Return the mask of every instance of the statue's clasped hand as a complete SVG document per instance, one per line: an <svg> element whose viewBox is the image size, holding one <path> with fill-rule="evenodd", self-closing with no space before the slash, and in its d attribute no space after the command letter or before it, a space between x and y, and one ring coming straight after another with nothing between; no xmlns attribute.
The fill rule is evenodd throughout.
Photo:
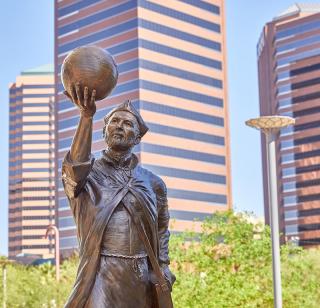
<svg viewBox="0 0 320 308"><path fill-rule="evenodd" d="M67 91L64 91L64 93L67 97L71 99L72 101L80 110L81 115L85 117L93 117L96 111L96 106L95 101L96 91L94 88L92 91L90 99L89 96L89 90L87 86L84 86L83 92L82 93L80 83L76 83L74 87L72 87L72 93L68 93Z"/></svg>

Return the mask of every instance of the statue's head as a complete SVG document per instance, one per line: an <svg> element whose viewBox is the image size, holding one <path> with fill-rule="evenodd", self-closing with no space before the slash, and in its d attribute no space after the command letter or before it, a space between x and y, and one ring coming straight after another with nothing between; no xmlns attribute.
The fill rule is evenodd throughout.
<svg viewBox="0 0 320 308"><path fill-rule="evenodd" d="M132 148L136 145L140 143L141 139L148 129L142 118L138 112L133 106L130 101L126 101L115 108L106 115L104 119L103 137L108 147L116 151L126 151Z"/></svg>

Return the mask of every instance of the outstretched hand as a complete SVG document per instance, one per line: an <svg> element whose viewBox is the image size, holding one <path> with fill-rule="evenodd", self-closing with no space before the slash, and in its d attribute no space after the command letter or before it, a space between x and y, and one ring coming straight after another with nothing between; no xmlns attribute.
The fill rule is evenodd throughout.
<svg viewBox="0 0 320 308"><path fill-rule="evenodd" d="M64 90L64 93L67 97L71 99L72 101L80 110L81 115L85 117L93 117L96 111L96 106L95 101L96 91L94 88L92 91L90 99L89 98L89 90L87 86L84 87L83 94L81 91L80 83L76 83L74 87L72 87L71 94Z"/></svg>

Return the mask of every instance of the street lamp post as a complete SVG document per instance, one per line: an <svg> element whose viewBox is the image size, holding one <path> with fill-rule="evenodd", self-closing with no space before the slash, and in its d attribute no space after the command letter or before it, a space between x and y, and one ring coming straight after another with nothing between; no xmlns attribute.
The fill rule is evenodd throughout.
<svg viewBox="0 0 320 308"><path fill-rule="evenodd" d="M264 116L246 121L246 125L261 130L266 136L267 155L268 167L268 181L269 203L269 207L271 227L272 250L273 272L274 308L282 308L281 272L280 263L280 254L279 231L278 206L277 183L276 160L276 135L280 129L295 124L295 119L285 116Z"/></svg>
<svg viewBox="0 0 320 308"><path fill-rule="evenodd" d="M45 238L47 238L50 231L53 231L55 236L55 254L56 272L56 280L59 281L60 277L60 260L59 243L59 231L57 227L53 225L49 225L47 228Z"/></svg>

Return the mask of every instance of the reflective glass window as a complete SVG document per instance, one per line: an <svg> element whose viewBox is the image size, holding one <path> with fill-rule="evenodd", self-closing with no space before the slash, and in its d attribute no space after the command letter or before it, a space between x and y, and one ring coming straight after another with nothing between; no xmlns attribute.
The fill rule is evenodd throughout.
<svg viewBox="0 0 320 308"><path fill-rule="evenodd" d="M288 153L290 154L285 154L281 155L281 161L282 163L286 163L294 161L294 153Z"/></svg>
<svg viewBox="0 0 320 308"><path fill-rule="evenodd" d="M139 6L158 13L177 19L188 23L196 25L215 32L220 33L221 29L220 25L216 23L206 21L206 20L199 18L193 16L170 8L165 6L162 6L158 4L151 1L141 0L139 0ZM203 1L200 2L204 3ZM201 1L196 1L199 2Z"/></svg>
<svg viewBox="0 0 320 308"><path fill-rule="evenodd" d="M288 196L283 198L283 203L285 206L297 204L297 196L295 195L291 196Z"/></svg>
<svg viewBox="0 0 320 308"><path fill-rule="evenodd" d="M78 246L78 241L76 236L72 237L61 237L60 240L60 246L62 249L71 248L77 248Z"/></svg>
<svg viewBox="0 0 320 308"><path fill-rule="evenodd" d="M286 98L284 99L280 99L278 103L279 103L279 108L283 108L286 107L291 106L292 102L292 99L290 98Z"/></svg>
<svg viewBox="0 0 320 308"><path fill-rule="evenodd" d="M295 145L293 140L291 139L289 140L285 140L280 142L280 148L283 149L295 147L293 146Z"/></svg>
<svg viewBox="0 0 320 308"><path fill-rule="evenodd" d="M276 48L276 53L281 52L288 51L296 49L300 47L303 47L320 42L320 35L316 35L310 37L298 40L296 40L287 44L280 45L280 46Z"/></svg>
<svg viewBox="0 0 320 308"><path fill-rule="evenodd" d="M278 82L284 79L286 79L290 78L290 73L287 69L287 71L283 71L278 73L277 76L277 80Z"/></svg>
<svg viewBox="0 0 320 308"><path fill-rule="evenodd" d="M284 128L280 130L280 136L283 136L291 134L295 131L294 130L292 126L290 126L285 128ZM292 112L288 112L286 113L281 113L281 115L292 116Z"/></svg>
<svg viewBox="0 0 320 308"><path fill-rule="evenodd" d="M294 210L290 211L285 211L285 219L288 220L297 219L298 217L298 212L297 210Z"/></svg>
<svg viewBox="0 0 320 308"><path fill-rule="evenodd" d="M318 55L320 54L320 48L316 48L318 49L305 51L304 52L294 55L288 57L282 58L277 61L277 65L278 67L281 66L286 65L292 62L303 59L309 57L313 56Z"/></svg>
<svg viewBox="0 0 320 308"><path fill-rule="evenodd" d="M282 171L282 176L285 177L295 176L296 172L296 169L293 167L289 167L291 168L283 168Z"/></svg>
<svg viewBox="0 0 320 308"><path fill-rule="evenodd" d="M297 234L298 232L298 227L295 223L295 225L286 225L285 227L285 231L286 235Z"/></svg>
<svg viewBox="0 0 320 308"><path fill-rule="evenodd" d="M58 36L60 36L67 33L98 22L123 13L136 7L136 1L128 1L117 6L113 6L102 11L92 14L81 19L77 19L76 22L69 23L66 25L59 27L58 32ZM78 10L83 7L81 3L76 3L64 8L59 9L58 12L59 16L66 15L66 12L69 12ZM90 3L90 1L98 1L96 0L88 0L84 1L79 2L85 2ZM102 0L97 0L100 1Z"/></svg>
<svg viewBox="0 0 320 308"><path fill-rule="evenodd" d="M278 90L278 94L280 94L278 95L286 93L291 91L291 84L287 84L285 85L279 86L277 90Z"/></svg>
<svg viewBox="0 0 320 308"><path fill-rule="evenodd" d="M296 189L296 182L294 181L292 182L287 182L283 183L283 192L286 192L291 191Z"/></svg>

